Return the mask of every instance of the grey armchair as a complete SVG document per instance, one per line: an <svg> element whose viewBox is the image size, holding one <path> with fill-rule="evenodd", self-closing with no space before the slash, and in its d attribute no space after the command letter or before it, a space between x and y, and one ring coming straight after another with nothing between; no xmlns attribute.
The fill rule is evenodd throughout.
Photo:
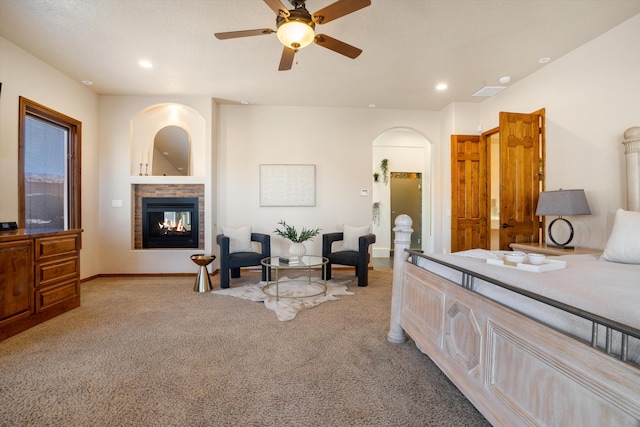
<svg viewBox="0 0 640 427"><path fill-rule="evenodd" d="M229 288L230 284L230 278L240 278L240 270L242 267L257 266L261 266L260 261L264 258L270 257L271 253L270 248L270 235L259 233L251 233L251 241L260 243L261 248L261 252L243 252L229 253L230 247L230 238L223 234L217 235L216 241L220 248L220 282L221 288ZM267 281L267 267L262 264L262 281Z"/></svg>
<svg viewBox="0 0 640 427"><path fill-rule="evenodd" d="M331 269L333 264L355 266L355 273L358 278L358 286L364 287L368 285L368 265L370 257L369 254L369 246L377 241L375 234L369 234L359 237L358 243L359 251L340 251L332 252L332 246L333 242L344 240L344 232L331 233L323 234L322 249L322 256L327 258L329 261L323 273L323 279L331 280L332 274Z"/></svg>

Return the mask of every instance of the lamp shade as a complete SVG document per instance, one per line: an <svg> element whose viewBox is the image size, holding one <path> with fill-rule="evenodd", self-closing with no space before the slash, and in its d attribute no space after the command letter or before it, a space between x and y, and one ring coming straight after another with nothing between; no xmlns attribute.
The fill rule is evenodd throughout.
<svg viewBox="0 0 640 427"><path fill-rule="evenodd" d="M295 20L291 20L283 23L277 28L277 37L283 45L295 50L302 48L308 45L313 41L315 36L313 27L308 24L308 23Z"/></svg>
<svg viewBox="0 0 640 427"><path fill-rule="evenodd" d="M536 213L537 216L555 215L559 216L568 215L590 215L591 213L586 197L585 193L583 189L565 190L561 190L555 191L540 192Z"/></svg>

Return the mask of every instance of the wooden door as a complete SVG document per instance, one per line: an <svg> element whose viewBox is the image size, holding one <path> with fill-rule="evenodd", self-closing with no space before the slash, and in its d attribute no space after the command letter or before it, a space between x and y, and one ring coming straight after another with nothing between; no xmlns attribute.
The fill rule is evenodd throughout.
<svg viewBox="0 0 640 427"><path fill-rule="evenodd" d="M488 185L488 145L485 140L476 135L451 135L452 210L451 219L451 252L475 248L489 249Z"/></svg>
<svg viewBox="0 0 640 427"><path fill-rule="evenodd" d="M539 241L539 219L535 214L539 193L542 189L543 169L542 161L544 146L544 109L530 114L503 112L499 114L500 153L500 250L509 250L509 243L526 243Z"/></svg>

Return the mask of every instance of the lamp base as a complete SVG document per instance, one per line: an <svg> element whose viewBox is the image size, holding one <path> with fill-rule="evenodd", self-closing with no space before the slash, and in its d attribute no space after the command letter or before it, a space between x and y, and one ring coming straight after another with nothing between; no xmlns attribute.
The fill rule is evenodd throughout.
<svg viewBox="0 0 640 427"><path fill-rule="evenodd" d="M574 249L574 246L567 246L573 238L574 232L573 228L571 224L566 218L558 217L552 221L549 225L548 230L548 234L551 241L556 245L547 245L547 246L556 248L569 249ZM560 220L564 221L568 226L570 231L570 235L568 239L564 242L560 243L554 239L552 232L552 227L556 221Z"/></svg>
<svg viewBox="0 0 640 427"><path fill-rule="evenodd" d="M555 245L547 244L546 246L550 248L554 248L570 250L574 250L576 248L573 246Z"/></svg>

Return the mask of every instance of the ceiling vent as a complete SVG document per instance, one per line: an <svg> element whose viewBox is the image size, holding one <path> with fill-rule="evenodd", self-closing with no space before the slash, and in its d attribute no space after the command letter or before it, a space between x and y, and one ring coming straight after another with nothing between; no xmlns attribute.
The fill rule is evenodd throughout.
<svg viewBox="0 0 640 427"><path fill-rule="evenodd" d="M484 87L474 93L472 96L487 97L493 96L506 89L508 87L504 86L484 86Z"/></svg>

